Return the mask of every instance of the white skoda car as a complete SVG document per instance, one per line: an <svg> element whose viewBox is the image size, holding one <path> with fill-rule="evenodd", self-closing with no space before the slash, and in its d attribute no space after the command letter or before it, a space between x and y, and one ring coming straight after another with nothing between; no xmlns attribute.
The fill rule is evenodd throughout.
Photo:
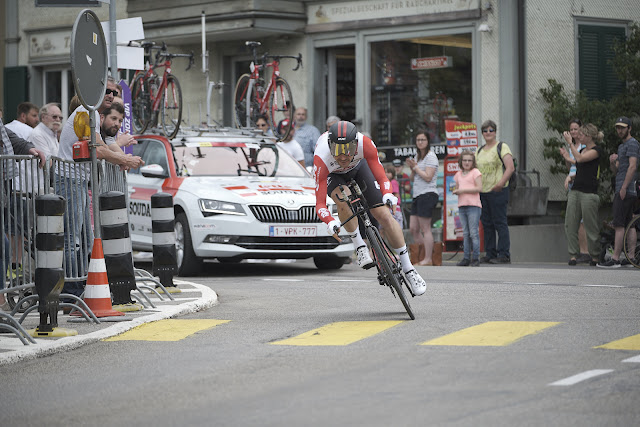
<svg viewBox="0 0 640 427"><path fill-rule="evenodd" d="M160 135L141 135L136 137L138 144L134 146L134 154L143 157L146 166L128 172L130 235L134 250L152 251L152 241L150 197L160 191L170 193L174 199L176 244L179 272L181 276L198 275L204 260L217 258L221 262L239 262L244 259L295 259L312 258L319 269L339 269L355 250L346 235L340 243L327 234L326 227L318 218L315 211L314 181L304 168L272 140L250 132L233 129L217 131L203 136L184 137L169 141Z"/></svg>

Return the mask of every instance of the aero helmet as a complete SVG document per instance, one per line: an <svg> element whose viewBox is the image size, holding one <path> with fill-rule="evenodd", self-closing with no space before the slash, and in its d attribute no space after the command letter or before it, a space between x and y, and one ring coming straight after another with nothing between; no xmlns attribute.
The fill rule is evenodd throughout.
<svg viewBox="0 0 640 427"><path fill-rule="evenodd" d="M328 132L328 142L331 154L335 157L341 154L345 154L351 156L355 154L358 145L357 138L357 128L353 123L346 121L339 121L331 126Z"/></svg>

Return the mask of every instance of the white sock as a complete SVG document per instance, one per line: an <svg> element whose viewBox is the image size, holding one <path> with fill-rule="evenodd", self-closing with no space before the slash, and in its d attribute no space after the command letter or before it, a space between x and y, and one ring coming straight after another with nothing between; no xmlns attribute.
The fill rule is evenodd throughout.
<svg viewBox="0 0 640 427"><path fill-rule="evenodd" d="M399 257L401 264L402 264L403 272L406 273L409 271L414 269L414 268L410 260L410 259L406 245L405 245L400 248L394 249L394 251Z"/></svg>
<svg viewBox="0 0 640 427"><path fill-rule="evenodd" d="M349 236L352 240L356 249L362 246L366 246L366 245L360 234L359 228L357 227L354 233L349 232Z"/></svg>

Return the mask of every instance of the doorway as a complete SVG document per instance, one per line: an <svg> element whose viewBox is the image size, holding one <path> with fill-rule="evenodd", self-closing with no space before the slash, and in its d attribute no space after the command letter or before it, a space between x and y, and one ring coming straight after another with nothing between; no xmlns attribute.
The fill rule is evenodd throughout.
<svg viewBox="0 0 640 427"><path fill-rule="evenodd" d="M324 119L330 116L336 115L343 120L355 122L356 118L355 53L355 45L326 49L325 54L325 102Z"/></svg>

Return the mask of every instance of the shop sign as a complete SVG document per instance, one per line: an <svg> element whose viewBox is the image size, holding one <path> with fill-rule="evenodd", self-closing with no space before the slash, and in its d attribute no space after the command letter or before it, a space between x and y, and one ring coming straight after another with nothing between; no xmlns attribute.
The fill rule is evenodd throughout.
<svg viewBox="0 0 640 427"><path fill-rule="evenodd" d="M412 58L411 61L411 70L424 70L444 68L453 67L453 62L452 57L448 56L442 56L438 57Z"/></svg>
<svg viewBox="0 0 640 427"><path fill-rule="evenodd" d="M59 31L42 33L34 33L29 36L29 55L31 59L48 57L66 55L70 55L71 32L68 29L63 31Z"/></svg>
<svg viewBox="0 0 640 427"><path fill-rule="evenodd" d="M479 0L369 0L367 1L346 1L321 3L308 6L308 25L375 19L386 19L398 17L457 12L479 9Z"/></svg>

